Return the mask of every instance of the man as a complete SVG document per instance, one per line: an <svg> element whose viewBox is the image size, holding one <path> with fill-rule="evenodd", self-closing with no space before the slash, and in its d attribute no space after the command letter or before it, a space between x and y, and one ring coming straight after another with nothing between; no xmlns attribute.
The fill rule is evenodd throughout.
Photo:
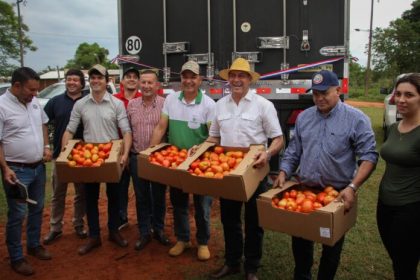
<svg viewBox="0 0 420 280"><path fill-rule="evenodd" d="M188 149L205 141L208 136L208 128L212 119L213 119L215 102L199 89L202 81L199 65L193 61L188 61L181 67L181 87L182 91L170 95L166 98L160 120L158 125L154 130L150 145L154 145L159 144L169 126L169 142L179 148L184 148ZM169 251L169 255L175 257L181 255L186 249L191 248L189 218L188 210L189 194L177 188L170 188L170 197L174 210L174 228L177 239L177 243ZM210 211L212 198L208 196L194 195L195 219L197 230L196 237L198 245L197 258L203 261L210 259L210 252L207 245L210 235Z"/></svg>
<svg viewBox="0 0 420 280"><path fill-rule="evenodd" d="M278 154L283 145L282 132L274 105L269 101L250 90L250 85L259 79L259 74L250 70L250 66L247 60L239 58L234 61L229 69L224 69L218 75L228 81L231 89L231 94L220 99L216 105L216 116L210 129L208 141L219 143L223 146L240 147L248 147L252 144L261 144L268 145L268 138L272 139L271 145L265 150L256 155L254 166L261 169L267 163L272 155ZM240 263L243 253L245 257L244 269L246 279L257 279L256 275L262 255L263 229L259 226L256 199L262 192L266 191L267 183L266 178L260 184L248 202L235 201L221 198L220 202L221 218L224 230L225 246L225 265L210 277L217 279L240 272ZM244 241L241 218L241 212L243 204L245 208L245 243Z"/></svg>
<svg viewBox="0 0 420 280"><path fill-rule="evenodd" d="M122 82L124 90L114 95L117 98L124 102L124 105L126 109L130 101L141 96L140 92L138 90L139 72L134 68L130 67L124 72ZM128 201L128 192L130 181L130 172L127 166L123 171L121 178L119 187L120 191L120 208L119 212L120 218L120 223L119 230L120 230L128 226L128 217L127 213Z"/></svg>
<svg viewBox="0 0 420 280"><path fill-rule="evenodd" d="M141 72L139 84L141 89L142 97L130 101L127 110L127 114L132 128L133 138L133 145L130 154L130 161L129 168L133 181L136 198L136 204L137 218L140 234L140 238L135 245L135 250L141 250L152 240L152 229L153 231L153 237L166 246L170 244L169 240L164 233L164 223L166 211L165 195L166 193L166 186L158 183L149 181L138 177L137 172L137 154L150 146L150 139L154 129L159 122L165 98L157 95L160 85L158 79L157 72L151 69L146 69Z"/></svg>
<svg viewBox="0 0 420 280"><path fill-rule="evenodd" d="M274 186L283 186L286 180L299 168L297 174L304 185L315 187L325 187L330 184L341 192L337 199L343 201L346 211L353 207L357 190L369 176L376 166L378 155L375 149L375 138L368 117L360 111L340 101L340 88L338 79L335 73L323 70L313 75L311 88L315 105L301 113L298 117L295 128L295 134L286 150L281 162L279 175L275 182ZM295 260L294 279L311 279L311 269L313 262L313 242L297 237L292 237L292 248ZM323 249L318 272L318 279L333 279L339 264L344 239L344 235L334 246L323 245Z"/></svg>
<svg viewBox="0 0 420 280"><path fill-rule="evenodd" d="M59 155L61 151L61 140L69 121L71 112L76 101L87 94L82 94L82 90L85 86L85 79L82 71L74 69L69 69L65 75L65 81L66 91L62 94L56 96L49 100L44 109L50 121L54 126L54 135L53 144L54 148L53 157L55 160ZM62 235L62 230L65 205L65 201L67 190L67 183L62 183L57 180L57 174L54 166L52 177L53 194L51 202L51 206L50 231L44 239L44 244L50 244ZM81 239L87 238L87 234L84 230L84 223L83 218L85 214L85 194L83 184L74 184L75 191L74 202L73 225L77 236ZM80 124L75 134L75 138L83 139L83 128Z"/></svg>
<svg viewBox="0 0 420 280"><path fill-rule="evenodd" d="M35 97L39 88L39 77L33 69L26 67L15 69L12 75L11 87L0 98L0 162L3 184L7 199L8 209L8 218L6 228L6 241L12 269L21 275L30 275L34 273L33 267L24 259L21 238L22 224L26 216L27 222L26 226L27 238L26 245L28 254L42 260L52 259L50 253L40 245L40 238L44 200L46 176L44 161L50 161L52 156L49 143L47 125L48 119L39 102ZM37 204L28 206L12 198L12 193L16 192L18 181L26 186L29 198L35 200Z"/></svg>
<svg viewBox="0 0 420 280"><path fill-rule="evenodd" d="M113 96L107 92L106 87L109 78L108 71L101 65L97 64L88 71L91 93L78 101L74 106L71 115L70 120L62 139L62 147L65 147L69 140L73 138L79 125L83 120L83 137L86 142L97 143L104 143L112 140L119 139L119 129L123 135L123 152L120 163L124 169L127 162L132 139L131 132L123 102ZM87 243L79 248L78 253L83 256L101 245L98 205L100 187L100 183L85 183L86 203L86 211L89 229L89 239ZM108 201L108 220L109 240L121 247L125 247L129 244L121 235L118 231L119 221L119 183L107 183L106 189Z"/></svg>

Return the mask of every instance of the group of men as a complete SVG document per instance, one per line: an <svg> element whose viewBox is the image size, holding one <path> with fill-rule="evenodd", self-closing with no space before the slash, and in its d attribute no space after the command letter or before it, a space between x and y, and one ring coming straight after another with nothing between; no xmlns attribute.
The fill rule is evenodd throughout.
<svg viewBox="0 0 420 280"><path fill-rule="evenodd" d="M256 154L254 168L261 168L283 148L283 135L274 105L251 90L251 84L259 80L259 74L251 70L248 61L238 57L230 67L219 72L219 76L227 81L232 93L215 102L200 89L202 79L199 65L193 61L186 62L181 69L181 90L164 98L157 94L159 90L158 72L153 69L139 70L130 67L124 72L122 82L125 92L114 96L105 91L109 73L102 65L96 65L88 71L91 93L83 96L84 74L76 69L66 72L66 93L50 100L43 111L36 99L39 78L31 68L20 68L13 73L11 88L0 99L0 162L5 190L7 195L18 180L27 185L29 196L39 204L28 206L27 235L27 253L41 259L51 259L51 255L40 243L40 238L45 182L45 162L56 157L71 138L80 138L87 142L99 143L121 138L125 144L120 164L125 168L120 183L107 183L109 240L121 247L129 245L118 230L127 223L128 188L131 177L136 197L137 220L140 236L135 245L135 250L141 250L154 238L164 245L169 245L170 241L164 232L166 186L140 178L137 173L137 154L148 147L159 143L168 135L168 142L180 148L189 149L207 140L224 146L248 147L252 144L265 144L267 149ZM343 200L347 210L353 206L357 190L374 170L378 156L375 150L375 139L368 117L361 112L340 101L340 88L337 76L333 72L321 71L313 76L311 88L315 105L301 113L297 119L295 135L285 151L274 187L281 186L293 175L297 175L301 182L309 186L325 187L333 184L340 192L339 199ZM220 198L221 220L223 225L225 245L225 264L209 277L217 279L240 272L240 265L244 257L245 279L257 279L257 272L263 252L263 229L259 226L256 202L257 196L268 189L267 180L263 180L247 203ZM101 245L98 205L99 183L76 184L73 226L78 237L89 239L77 252L83 256ZM26 213L26 205L17 202L8 196L8 217L6 239L12 268L17 272L26 275L33 274L33 269L24 257L21 241L22 223ZM169 251L170 256L178 256L191 247L189 216L189 195L176 188L170 188L170 200L173 206L176 243ZM211 257L209 249L211 197L193 194L196 227L197 259L204 261ZM51 229L43 243L48 245L62 235L63 216L67 184L60 183L53 171L53 194L51 214ZM310 279L313 260L313 242L292 236L292 245L295 262L294 279ZM333 279L337 270L344 241L344 237L333 246L324 246L317 279ZM47 127L48 120L54 120L54 154L50 150ZM89 230L85 232L83 219L85 212ZM242 207L245 207L243 230L242 223ZM35 147L28 153L24 146Z"/></svg>

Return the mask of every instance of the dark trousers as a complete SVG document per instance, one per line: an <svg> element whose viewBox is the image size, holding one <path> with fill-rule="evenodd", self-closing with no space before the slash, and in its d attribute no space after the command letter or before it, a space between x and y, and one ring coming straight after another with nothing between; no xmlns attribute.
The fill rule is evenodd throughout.
<svg viewBox="0 0 420 280"><path fill-rule="evenodd" d="M314 242L300 238L296 237L292 237L292 248L295 262L294 277L295 280L307 280L311 279L311 269L313 264L313 260ZM344 236L333 246L323 245L321 258L318 273L317 280L330 280L334 279L337 269L339 265L341 252L343 247L345 236Z"/></svg>
<svg viewBox="0 0 420 280"><path fill-rule="evenodd" d="M394 278L400 280L413 280L417 279L417 269L420 258L420 202L413 203L401 206L391 206L385 205L379 201L377 207L377 221L378 227L382 241L392 261L394 273Z"/></svg>
<svg viewBox="0 0 420 280"><path fill-rule="evenodd" d="M259 227L256 199L258 195L266 191L267 187L266 180L263 180L260 184L255 192L248 202L235 201L220 198L221 220L223 225L225 242L225 264L230 267L238 267L240 264L243 253L244 253L245 259L244 268L246 272L257 272L262 255L262 251L264 231L263 228ZM245 207L245 242L243 236L241 214L243 204Z"/></svg>
<svg viewBox="0 0 420 280"><path fill-rule="evenodd" d="M100 190L100 183L85 183L86 206L86 210L87 218L89 229L89 237L94 238L100 237L100 228L99 219L98 202ZM117 231L119 224L119 208L119 183L106 183L106 190L108 202L108 227L109 231Z"/></svg>

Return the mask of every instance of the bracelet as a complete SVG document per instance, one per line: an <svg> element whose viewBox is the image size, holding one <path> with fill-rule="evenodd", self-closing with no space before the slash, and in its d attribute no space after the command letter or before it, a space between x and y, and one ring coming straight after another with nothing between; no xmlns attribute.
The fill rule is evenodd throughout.
<svg viewBox="0 0 420 280"><path fill-rule="evenodd" d="M353 183L351 183L347 186L350 187L354 192L355 193L356 193L358 189L358 187Z"/></svg>
<svg viewBox="0 0 420 280"><path fill-rule="evenodd" d="M44 145L44 149L51 149L51 148L50 144L46 144L48 145Z"/></svg>
<svg viewBox="0 0 420 280"><path fill-rule="evenodd" d="M268 162L271 158L271 154L269 150L268 149L265 151L267 155L267 160Z"/></svg>

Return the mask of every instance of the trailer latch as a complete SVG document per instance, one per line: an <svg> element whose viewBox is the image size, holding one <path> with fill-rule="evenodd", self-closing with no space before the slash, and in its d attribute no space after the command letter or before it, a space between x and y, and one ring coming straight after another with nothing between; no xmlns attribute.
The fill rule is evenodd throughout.
<svg viewBox="0 0 420 280"><path fill-rule="evenodd" d="M166 42L168 43L163 43L163 54L183 53L185 53L189 51L189 47L190 43L188 42Z"/></svg>
<svg viewBox="0 0 420 280"><path fill-rule="evenodd" d="M289 49L289 37L287 36L279 36L277 37L257 37L257 47L260 49Z"/></svg>

